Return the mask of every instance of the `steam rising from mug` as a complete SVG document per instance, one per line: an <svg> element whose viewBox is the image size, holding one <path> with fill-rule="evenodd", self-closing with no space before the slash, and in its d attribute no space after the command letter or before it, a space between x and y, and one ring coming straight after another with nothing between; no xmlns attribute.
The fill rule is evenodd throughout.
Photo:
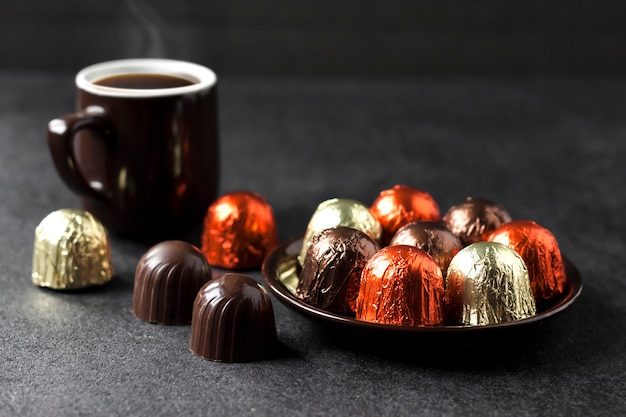
<svg viewBox="0 0 626 417"><path fill-rule="evenodd" d="M181 50L184 46L184 42L178 42L173 49L170 43L170 48L166 48L167 42L171 42L176 39L171 32L171 30L156 10L145 1L141 0L125 0L126 5L133 18L137 21L140 32L138 49L130 52L135 56L156 57L160 58L169 57L175 50L179 56Z"/></svg>

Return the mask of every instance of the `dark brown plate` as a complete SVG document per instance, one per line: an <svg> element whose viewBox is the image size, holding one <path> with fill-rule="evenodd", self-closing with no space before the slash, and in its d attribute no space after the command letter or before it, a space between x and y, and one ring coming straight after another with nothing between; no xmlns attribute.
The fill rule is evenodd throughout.
<svg viewBox="0 0 626 417"><path fill-rule="evenodd" d="M480 326L439 325L435 326L404 326L373 323L358 320L352 317L343 316L314 307L305 303L293 296L298 283L298 266L296 257L300 250L303 239L299 238L282 244L272 251L265 260L262 269L265 282L271 291L283 304L299 313L324 325L343 328L347 330L379 332L390 334L474 334L499 330L517 328L533 324L554 316L568 308L582 292L582 281L578 270L568 259L564 259L566 269L567 279L569 284L563 296L538 307L538 313L532 317L516 321Z"/></svg>

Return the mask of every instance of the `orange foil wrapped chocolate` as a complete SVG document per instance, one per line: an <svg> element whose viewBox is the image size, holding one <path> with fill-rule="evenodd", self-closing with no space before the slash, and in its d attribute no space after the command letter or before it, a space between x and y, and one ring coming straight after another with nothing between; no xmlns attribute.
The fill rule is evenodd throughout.
<svg viewBox="0 0 626 417"><path fill-rule="evenodd" d="M204 220L204 228L202 236L202 251L211 265L228 269L247 269L259 267L266 256L280 242L272 208L262 196L257 193L242 191L223 195L210 206Z"/></svg>
<svg viewBox="0 0 626 417"><path fill-rule="evenodd" d="M436 202L430 194L426 192L404 185L395 185L394 187L382 191L372 204L369 210L380 223L383 229L382 238L383 244L388 244L399 228L411 222L420 221L440 221L441 217L439 208Z"/></svg>
<svg viewBox="0 0 626 417"><path fill-rule="evenodd" d="M527 220L516 220L511 222L504 224L488 235L487 240L503 244L513 249L519 254L526 264L533 293L537 303L562 295L567 285L567 279L563 260L557 240L549 230L533 221Z"/></svg>
<svg viewBox="0 0 626 417"><path fill-rule="evenodd" d="M365 321L386 324L415 326L440 324L443 320L444 283L441 270L430 255L414 246L402 245L384 247L370 258L362 273L361 282L356 304L356 318Z"/></svg>

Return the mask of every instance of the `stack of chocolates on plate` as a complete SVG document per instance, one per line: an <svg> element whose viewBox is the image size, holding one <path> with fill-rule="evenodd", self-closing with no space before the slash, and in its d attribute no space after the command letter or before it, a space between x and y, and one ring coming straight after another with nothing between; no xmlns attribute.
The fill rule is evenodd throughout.
<svg viewBox="0 0 626 417"><path fill-rule="evenodd" d="M438 205L429 193L402 185L397 185L392 188L382 191L370 207L354 200L336 198L322 202L311 217L304 236L302 248L297 258L301 268L295 297L315 307L334 313L352 316L364 321L392 325L416 326L445 324L480 326L519 320L535 316L538 305L561 296L567 285L565 268L557 241L551 232L533 221L512 219L509 213L498 203L482 198L470 198L452 207L441 217Z"/></svg>

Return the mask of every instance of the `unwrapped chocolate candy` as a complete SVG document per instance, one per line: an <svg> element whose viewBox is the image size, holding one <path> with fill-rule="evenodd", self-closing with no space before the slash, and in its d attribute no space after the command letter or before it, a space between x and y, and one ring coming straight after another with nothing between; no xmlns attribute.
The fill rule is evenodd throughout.
<svg viewBox="0 0 626 417"><path fill-rule="evenodd" d="M224 362L245 362L263 359L271 355L277 340L272 302L266 290L252 278L246 275L235 273L227 273L206 283L198 293L194 302L191 327L190 348L192 352L207 359Z"/></svg>
<svg viewBox="0 0 626 417"><path fill-rule="evenodd" d="M137 318L147 322L168 325L179 325L191 323L193 303L198 292L202 286L212 278L212 272L207 260L200 250L189 243L181 241L164 241L153 246L141 257L136 268L134 286L132 311Z"/></svg>

